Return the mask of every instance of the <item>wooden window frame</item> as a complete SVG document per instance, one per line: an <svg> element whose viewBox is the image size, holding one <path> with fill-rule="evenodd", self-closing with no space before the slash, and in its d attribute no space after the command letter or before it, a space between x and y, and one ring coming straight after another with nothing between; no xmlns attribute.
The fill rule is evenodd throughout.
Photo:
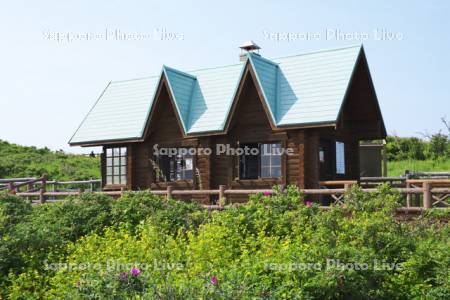
<svg viewBox="0 0 450 300"><path fill-rule="evenodd" d="M334 145L334 166L335 172L336 177L340 177L342 178L346 176L347 174L346 161L345 152L346 144L343 140L337 139L336 138ZM343 148L343 154L342 152L343 162L343 168L344 172L342 173L338 173L338 168L337 163L338 165L338 159L337 155L338 155L337 147L338 143L342 144Z"/></svg>
<svg viewBox="0 0 450 300"><path fill-rule="evenodd" d="M192 155L192 179L177 179L173 181L164 181L158 180L158 179L157 175L156 177L153 170L152 171L152 185L171 184L185 184L190 185L190 184L194 185L195 183L196 173L197 155ZM194 145L190 145L178 144L176 145L160 145L159 149L160 148L175 148L179 149L183 148L187 149L197 147ZM152 152L151 156L153 160L157 165L158 163L158 159Z"/></svg>
<svg viewBox="0 0 450 300"><path fill-rule="evenodd" d="M234 165L233 167L236 171L233 182L277 182L284 183L286 180L286 153L281 154L280 171L280 177L261 177L261 153L258 156L258 177L253 179L240 178L240 156L235 156L235 159L233 159ZM264 144L281 144L281 149L285 149L286 142L283 138L282 140L278 139L270 139L262 141L253 141L249 140L241 141L237 141L235 144L237 148L244 144L258 144L258 148L261 152L261 147Z"/></svg>
<svg viewBox="0 0 450 300"><path fill-rule="evenodd" d="M105 146L103 149L104 161L103 173L104 171L104 189L111 190L120 189L129 186L130 182L130 161L129 157L130 153L130 148L125 145L113 145L109 146ZM119 168L119 183L115 183L114 178L115 177L114 170L115 168ZM119 149L119 156L114 155L114 149ZM114 159L119 158L119 164L116 166L114 163ZM108 167L108 158L112 159L112 165ZM111 149L113 156L108 156L108 150ZM110 167L112 170L112 174L108 176L108 170ZM108 183L108 177L112 177L112 183ZM126 182L122 183L122 175L125 176L125 181ZM122 155L122 149L125 149L126 153L125 155ZM125 164L122 164L122 158L125 158ZM125 168L125 172L124 175L122 173L122 168Z"/></svg>

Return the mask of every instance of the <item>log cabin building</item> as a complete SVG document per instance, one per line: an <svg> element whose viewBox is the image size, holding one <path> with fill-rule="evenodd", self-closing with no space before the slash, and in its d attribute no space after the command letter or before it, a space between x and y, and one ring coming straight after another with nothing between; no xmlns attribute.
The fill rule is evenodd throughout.
<svg viewBox="0 0 450 300"><path fill-rule="evenodd" d="M359 179L359 144L361 140L385 139L386 131L363 47L355 46L271 59L262 57L256 44L248 42L241 47L240 62L232 65L184 72L164 65L160 75L139 79L110 82L70 140L70 146L103 146L101 165L103 189L166 189L169 184L177 189L217 189L221 184L233 189L271 188L275 184L293 184L303 188L318 188L320 180ZM250 153L223 153L223 147L258 150ZM177 155L169 155L164 149L176 149Z"/></svg>

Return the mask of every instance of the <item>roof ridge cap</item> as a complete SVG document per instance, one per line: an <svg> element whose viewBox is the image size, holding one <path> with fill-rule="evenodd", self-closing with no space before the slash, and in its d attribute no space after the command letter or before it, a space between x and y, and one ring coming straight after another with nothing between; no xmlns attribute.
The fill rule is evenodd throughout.
<svg viewBox="0 0 450 300"><path fill-rule="evenodd" d="M319 53L336 51L348 49L353 48L363 48L363 44L362 43L360 44L355 44L347 46L334 48L323 49L312 51L304 52L290 55L282 56L271 58L271 59L275 60L280 59L293 57L300 56L304 56L312 54L316 54Z"/></svg>
<svg viewBox="0 0 450 300"><path fill-rule="evenodd" d="M165 69L179 74L190 78L196 80L197 80L197 77L193 75L183 71L170 67L164 64L163 67Z"/></svg>
<svg viewBox="0 0 450 300"><path fill-rule="evenodd" d="M251 56L253 60L253 58L254 58L262 60L262 61L273 65L277 67L278 67L279 64L278 63L273 61L268 58L262 56L258 54L253 53L249 53L249 56Z"/></svg>

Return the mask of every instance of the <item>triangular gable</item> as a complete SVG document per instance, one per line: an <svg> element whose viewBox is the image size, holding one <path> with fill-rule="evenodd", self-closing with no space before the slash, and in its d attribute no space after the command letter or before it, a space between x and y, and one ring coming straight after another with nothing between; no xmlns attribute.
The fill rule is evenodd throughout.
<svg viewBox="0 0 450 300"><path fill-rule="evenodd" d="M269 123L272 129L276 129L276 124L271 109L259 80L257 76L256 71L251 62L250 58L248 58L244 66L244 69L238 85L237 91L234 97L232 105L230 111L227 116L227 122L225 123L224 132L228 132L231 121L236 109L239 100L240 100L245 84L248 79L252 80L255 87L259 96L258 97L265 112Z"/></svg>
<svg viewBox="0 0 450 300"><path fill-rule="evenodd" d="M368 64L363 47L362 46L354 67L350 81L348 85L344 100L341 105L336 122L339 127L348 129L353 131L355 135L368 139L385 138L387 134L384 122L373 82L371 76Z"/></svg>
<svg viewBox="0 0 450 300"><path fill-rule="evenodd" d="M181 120L184 132L185 134L189 128L189 117L191 108L192 98L193 91L196 84L196 77L191 75L163 65L163 72L167 80L168 85L174 101L175 106Z"/></svg>
<svg viewBox="0 0 450 300"><path fill-rule="evenodd" d="M278 83L278 65L270 60L263 58L259 55L253 53L249 53L249 60L253 68L257 82L261 89L264 99L265 100L274 124L278 123L277 122L277 94L279 90Z"/></svg>
<svg viewBox="0 0 450 300"><path fill-rule="evenodd" d="M179 108L175 99L167 78L165 70L163 68L154 97L150 110L149 115L146 121L145 129L143 133L142 140L147 139L148 135L152 133L151 126L157 112L156 111L161 103L161 101L165 100L169 102L169 107L173 112L177 121L182 136L185 136L185 132L184 127Z"/></svg>

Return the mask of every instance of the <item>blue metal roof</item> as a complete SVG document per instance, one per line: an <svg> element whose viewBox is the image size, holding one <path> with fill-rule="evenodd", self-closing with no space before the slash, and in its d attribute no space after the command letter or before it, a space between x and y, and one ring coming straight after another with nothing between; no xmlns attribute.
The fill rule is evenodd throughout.
<svg viewBox="0 0 450 300"><path fill-rule="evenodd" d="M362 46L349 47L308 53L269 60L253 53L249 53L247 61L228 66L184 72L163 65L162 76L157 76L126 81L111 82L90 111L70 141L71 144L89 144L120 140L143 139L144 131L159 81L164 76L167 80L185 134L199 134L214 131L220 132L225 130L225 124L244 70L247 62L253 70L275 126L288 126L315 123L336 122Z"/></svg>

